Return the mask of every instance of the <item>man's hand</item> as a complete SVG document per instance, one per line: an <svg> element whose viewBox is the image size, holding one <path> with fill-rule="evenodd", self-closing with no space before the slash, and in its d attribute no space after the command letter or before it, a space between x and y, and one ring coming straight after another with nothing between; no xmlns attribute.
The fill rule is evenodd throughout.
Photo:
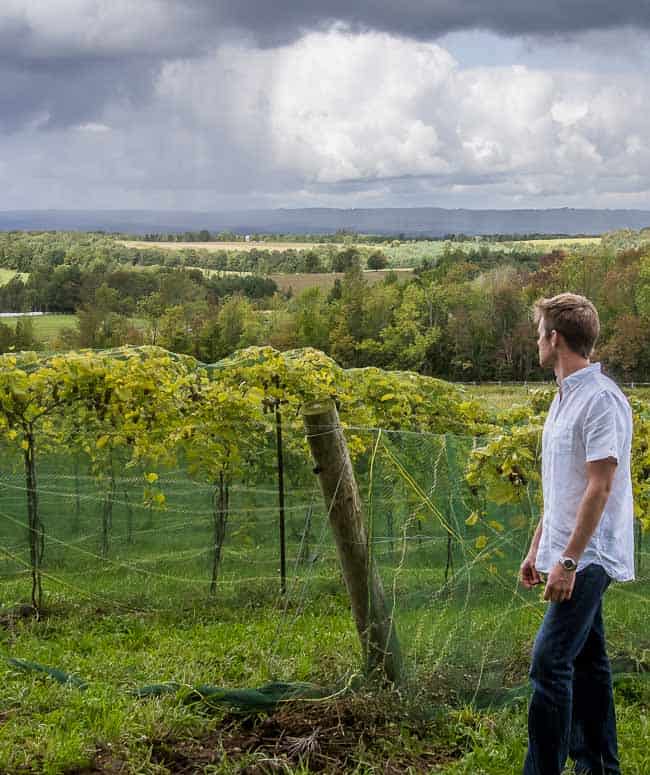
<svg viewBox="0 0 650 775"><path fill-rule="evenodd" d="M522 585L528 589L542 583L542 579L535 566L535 557L529 554L522 563L520 567L520 578Z"/></svg>
<svg viewBox="0 0 650 775"><path fill-rule="evenodd" d="M552 569L548 576L544 592L544 600L555 602L562 602L570 599L574 588L576 572L566 570L558 563Z"/></svg>

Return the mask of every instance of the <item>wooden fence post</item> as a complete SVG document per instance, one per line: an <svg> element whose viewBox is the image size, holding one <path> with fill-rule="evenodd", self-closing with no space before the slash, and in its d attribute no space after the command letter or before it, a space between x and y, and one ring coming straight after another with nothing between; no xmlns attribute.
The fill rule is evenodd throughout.
<svg viewBox="0 0 650 775"><path fill-rule="evenodd" d="M399 685L401 677L401 657L398 637L392 615L387 606L380 577L373 561L369 559L367 532L363 521L362 508L349 453L339 421L337 410L332 401L311 403L302 409L308 439L329 517L346 586L348 591L368 673L383 673L389 681Z"/></svg>

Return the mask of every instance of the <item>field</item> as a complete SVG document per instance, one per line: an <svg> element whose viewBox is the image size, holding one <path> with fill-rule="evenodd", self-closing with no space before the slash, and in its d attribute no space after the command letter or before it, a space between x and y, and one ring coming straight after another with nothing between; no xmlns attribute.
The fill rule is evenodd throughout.
<svg viewBox="0 0 650 775"><path fill-rule="evenodd" d="M32 321L34 333L37 339L49 345L61 332L64 328L76 328L77 316L72 314L46 314L46 315L23 318ZM2 317L1 322L15 327L16 322L21 318L17 317Z"/></svg>
<svg viewBox="0 0 650 775"><path fill-rule="evenodd" d="M319 490L308 459L293 451L286 460L289 577L286 595L279 594L276 491L272 438L259 441L254 469L233 487L227 540L216 595L209 595L212 486L191 479L184 470L162 471L158 485L168 498L164 509L143 504L144 471L118 471L113 497L109 549L102 555L100 525L106 502L106 485L68 456L46 457L38 482L46 526L46 614L37 622L18 606L28 598L21 461L2 455L0 520L0 632L4 656L59 670L87 683L86 688L10 662L0 667L0 771L8 773L309 773L444 773L448 775L508 775L519 772L525 743L525 684L532 638L544 608L537 593L517 589L516 570L534 520L534 504L525 515L502 506L497 513L508 527L498 538L503 556L484 563L474 550L475 530L468 526L462 468L471 439L392 432L384 441L456 530L449 569L447 532L385 457L357 462L357 475L371 530L373 552L393 608L404 654L406 681L399 693L361 682L361 655ZM616 586L607 594L608 635L617 675L617 698L623 769L626 775L647 775L650 690L639 670L648 670L647 596L650 589L646 552L642 554L641 582ZM274 712L236 712L196 686L253 689L271 681L310 682L325 692L318 700L281 703ZM465 389L500 409L504 389L469 386ZM523 388L507 387L509 401L524 397Z"/></svg>
<svg viewBox="0 0 650 775"><path fill-rule="evenodd" d="M73 314L48 314L26 318L32 321L34 333L36 338L45 345L46 349L52 346L63 330L68 329L77 330L77 316ZM14 326L19 318L17 315L0 318L0 322ZM146 322L141 318L130 318L132 324L139 328L143 328Z"/></svg>
<svg viewBox="0 0 650 775"><path fill-rule="evenodd" d="M315 287L328 291L333 287L336 280L343 280L345 273L297 273L293 274L269 274L270 279L274 280L281 291L287 292L290 288L294 295L299 293L308 288ZM393 270L363 270L363 279L371 285L382 281L395 270L400 281L406 281L412 277L412 270L407 268Z"/></svg>
<svg viewBox="0 0 650 775"><path fill-rule="evenodd" d="M301 250L307 250L317 247L329 246L333 243L303 242L256 242L252 241L244 242L160 242L125 240L117 241L127 247L140 249L153 248L175 250L191 249L196 250L205 250L209 252L228 251L250 251L254 250L283 251L288 249ZM336 246L342 248L347 246L341 244Z"/></svg>
<svg viewBox="0 0 650 775"><path fill-rule="evenodd" d="M600 244L601 237L589 237L579 238L567 237L559 238L495 242L481 239L453 242L438 240L427 241L395 240L377 245L357 244L358 248L366 251L381 250L389 259L391 267L396 268L416 267L423 259L436 259L447 249L469 251L485 248L491 251L501 251L505 252L518 251L531 254L549 252L555 249L563 249L570 251ZM343 249L348 244L307 242L198 242L194 243L130 241L121 241L126 246L140 249L157 248L172 250L191 249L198 250L236 252L256 249L273 251L292 250L308 250L314 248L334 248Z"/></svg>
<svg viewBox="0 0 650 775"><path fill-rule="evenodd" d="M518 385L506 382L502 384L462 384L463 389L472 397L482 401L492 410L496 412L503 412L510 408L516 403L521 403L525 400L526 392L530 389L534 389L538 387L547 388L555 388L555 382L531 383L524 385ZM623 390L629 396L648 401L650 397L650 385L633 386L623 384Z"/></svg>
<svg viewBox="0 0 650 775"><path fill-rule="evenodd" d="M391 266L396 267L416 266L424 259L435 259L439 257L448 249L455 251L460 250L466 253L476 250L486 249L490 251L507 253L515 251L530 254L537 254L546 253L556 249L563 249L569 252L600 244L601 237L573 238L570 237L534 240L504 241L495 242L481 239L454 242L442 241L402 241L383 246L382 251L389 257Z"/></svg>
<svg viewBox="0 0 650 775"><path fill-rule="evenodd" d="M17 275L22 279L25 280L30 276L26 273L19 273L12 269L0 268L0 286L7 284L11 279Z"/></svg>

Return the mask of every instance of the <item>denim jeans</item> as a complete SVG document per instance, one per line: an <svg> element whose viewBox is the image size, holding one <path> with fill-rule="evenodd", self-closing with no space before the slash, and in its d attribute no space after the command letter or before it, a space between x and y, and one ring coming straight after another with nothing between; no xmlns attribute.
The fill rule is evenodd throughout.
<svg viewBox="0 0 650 775"><path fill-rule="evenodd" d="M620 775L610 665L607 655L602 613L602 597L611 580L601 565L591 564L577 574L571 599L560 603L550 603L535 641L530 674L533 689L528 718L529 747L524 766L524 775L561 775L569 755L573 759L579 775Z"/></svg>

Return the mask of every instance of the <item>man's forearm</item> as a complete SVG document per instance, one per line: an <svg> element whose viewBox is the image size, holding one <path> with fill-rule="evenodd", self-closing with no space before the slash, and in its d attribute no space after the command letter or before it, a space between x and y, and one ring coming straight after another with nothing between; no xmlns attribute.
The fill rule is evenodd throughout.
<svg viewBox="0 0 650 775"><path fill-rule="evenodd" d="M532 539L530 547L528 552L528 556L534 559L537 555L538 550L542 532L543 524L543 517L541 517L538 524Z"/></svg>
<svg viewBox="0 0 650 775"><path fill-rule="evenodd" d="M593 535L599 523L609 495L609 490L603 487L589 484L582 498L577 511L576 524L564 553L568 557L578 561L582 555L589 541Z"/></svg>

